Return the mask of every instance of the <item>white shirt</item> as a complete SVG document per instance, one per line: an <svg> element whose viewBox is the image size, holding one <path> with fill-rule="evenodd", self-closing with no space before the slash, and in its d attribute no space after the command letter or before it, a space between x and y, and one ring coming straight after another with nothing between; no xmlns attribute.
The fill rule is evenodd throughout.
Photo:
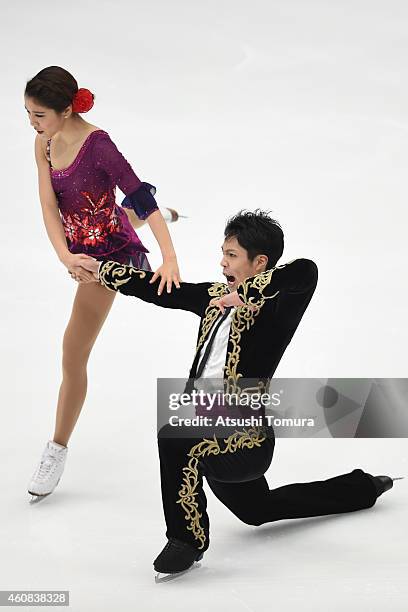
<svg viewBox="0 0 408 612"><path fill-rule="evenodd" d="M224 375L224 368L226 360L227 347L231 323L231 318L236 308L232 308L227 316L218 329L212 345L211 350L200 379L202 378L223 379ZM212 335L211 330L206 341L202 347L198 364L199 365L204 354L208 343Z"/></svg>

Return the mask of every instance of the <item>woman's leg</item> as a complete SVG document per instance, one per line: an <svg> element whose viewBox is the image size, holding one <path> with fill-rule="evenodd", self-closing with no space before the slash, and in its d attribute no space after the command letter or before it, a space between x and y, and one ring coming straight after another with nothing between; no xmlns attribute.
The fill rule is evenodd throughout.
<svg viewBox="0 0 408 612"><path fill-rule="evenodd" d="M74 428L86 396L87 386L87 363L92 348L114 300L116 293L108 290L98 283L79 284L73 305L72 313L64 335L63 344L63 357L62 362L63 378L58 397L54 442L67 446L71 434Z"/></svg>

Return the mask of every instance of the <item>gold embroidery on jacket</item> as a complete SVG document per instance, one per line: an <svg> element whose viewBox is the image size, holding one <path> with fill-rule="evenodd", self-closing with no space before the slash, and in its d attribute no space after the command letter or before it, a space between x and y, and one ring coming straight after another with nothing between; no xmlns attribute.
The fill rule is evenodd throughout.
<svg viewBox="0 0 408 612"><path fill-rule="evenodd" d="M294 262L296 258L286 263L272 268L243 281L241 287L237 288L238 293L241 299L247 304L252 304L258 306L262 306L266 299L273 299L280 293L277 290L273 295L269 296L262 295L266 286L271 282L273 273L276 269L282 269ZM254 296L248 297L248 293L250 289L254 289L259 293L256 297Z"/></svg>
<svg viewBox="0 0 408 612"><path fill-rule="evenodd" d="M114 290L130 281L132 275L138 275L142 280L146 275L145 271L138 269L112 261L102 264L100 271L99 278L102 283L107 289Z"/></svg>
<svg viewBox="0 0 408 612"><path fill-rule="evenodd" d="M258 306L262 306L266 299L274 298L280 293L277 291L271 296L264 296L263 291L267 285L271 282L272 276L275 268L273 268L255 276L252 281L247 280L243 281L242 293L240 296L242 300L247 304L252 304ZM248 293L250 289L255 289L258 293L258 300L254 296L248 297Z"/></svg>
<svg viewBox="0 0 408 612"><path fill-rule="evenodd" d="M220 312L219 308L216 306L207 306L204 315L202 322L202 332L200 337L197 343L196 352L200 349L204 342L210 330L218 316ZM223 283L216 282L211 285L208 290L208 294L212 297L220 297L228 293L228 287Z"/></svg>
<svg viewBox="0 0 408 612"><path fill-rule="evenodd" d="M185 519L189 521L187 529L193 533L195 539L201 543L198 549L202 549L206 541L206 537L204 529L200 523L201 514L198 509L198 504L196 499L199 482L198 464L200 458L210 455L217 455L229 452L233 453L242 448L248 448L259 447L266 437L259 428L249 428L248 430L236 431L224 440L225 446L222 450L219 443L214 434L214 439L204 439L200 442L191 448L187 456L190 457L187 466L183 468L183 483L178 493L179 497L176 503L179 503L185 512Z"/></svg>
<svg viewBox="0 0 408 612"><path fill-rule="evenodd" d="M208 288L208 294L212 297L220 297L225 294L229 292L227 285L225 283L215 282Z"/></svg>
<svg viewBox="0 0 408 612"><path fill-rule="evenodd" d="M262 305L255 311L245 305L241 307L236 308L231 321L231 325L230 340L232 344L232 350L228 352L226 364L224 368L226 388L225 393L240 393L240 389L237 383L238 379L242 378L242 374L237 372L240 357L241 345L241 334L246 329L250 329L254 323L261 310Z"/></svg>
<svg viewBox="0 0 408 612"><path fill-rule="evenodd" d="M247 305L236 308L231 320L231 328L229 340L232 342L232 350L227 353L227 359L224 368L224 393L235 393L239 394L241 390L237 383L243 375L237 372L240 356L241 347L240 345L242 332L246 329L250 329L254 323L262 308L266 299L272 298L279 294L279 290L271 296L264 297L261 293L261 298L257 304L258 309L254 310ZM244 296L242 299L252 304L251 299L247 298L248 289L253 286L261 292L270 283L274 269L284 267L288 264L283 264L256 276L251 283L243 280ZM204 343L215 321L218 317L219 311L218 307L214 307L208 306L205 312L201 328L202 332L197 344L196 354ZM208 290L210 297L221 297L229 292L227 285L223 283L214 283Z"/></svg>

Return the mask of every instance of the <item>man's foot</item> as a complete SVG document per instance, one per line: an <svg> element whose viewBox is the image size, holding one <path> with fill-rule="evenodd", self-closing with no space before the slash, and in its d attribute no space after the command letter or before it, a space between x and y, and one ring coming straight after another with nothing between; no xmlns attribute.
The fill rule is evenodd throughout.
<svg viewBox="0 0 408 612"><path fill-rule="evenodd" d="M368 475L374 484L376 488L378 498L381 495L392 488L394 480L402 479L405 477L400 477L392 478L388 476L384 475L373 476L369 473Z"/></svg>
<svg viewBox="0 0 408 612"><path fill-rule="evenodd" d="M189 544L171 537L168 542L154 562L154 568L157 572L162 573L171 574L185 571L191 567L195 561L201 560L204 554Z"/></svg>

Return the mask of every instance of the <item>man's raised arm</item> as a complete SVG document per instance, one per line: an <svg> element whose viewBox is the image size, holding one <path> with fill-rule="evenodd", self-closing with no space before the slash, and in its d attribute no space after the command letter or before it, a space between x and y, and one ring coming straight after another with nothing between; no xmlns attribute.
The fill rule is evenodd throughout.
<svg viewBox="0 0 408 612"><path fill-rule="evenodd" d="M318 270L316 264L311 260L303 258L299 258L246 279L239 284L237 288L237 293L242 302L260 307L267 299L273 298L280 293L284 293L292 295L302 294L315 289L318 277Z"/></svg>
<svg viewBox="0 0 408 612"><path fill-rule="evenodd" d="M212 283L194 283L180 282L180 288L173 287L170 294L164 289L160 296L157 292L161 278L157 278L151 285L150 281L153 276L153 272L135 268L131 266L112 261L106 261L99 265L98 279L101 284L110 290L119 292L125 295L134 296L150 303L167 308L180 309L192 312L201 317L211 298L207 292Z"/></svg>

